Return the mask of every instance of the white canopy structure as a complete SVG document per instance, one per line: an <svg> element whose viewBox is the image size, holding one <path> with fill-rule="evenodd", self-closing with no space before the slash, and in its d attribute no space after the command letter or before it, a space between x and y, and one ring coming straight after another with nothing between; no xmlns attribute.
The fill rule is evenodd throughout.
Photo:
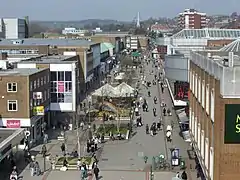
<svg viewBox="0 0 240 180"><path fill-rule="evenodd" d="M129 85L124 82L122 83L116 87L114 88L116 93L117 93L117 96L120 97L129 97L133 95L134 93L134 88L133 88Z"/></svg>
<svg viewBox="0 0 240 180"><path fill-rule="evenodd" d="M104 85L98 89L96 90L95 91L92 95L93 96L104 96L113 97L117 97L118 95L118 94L115 89L115 88L108 84L106 84Z"/></svg>

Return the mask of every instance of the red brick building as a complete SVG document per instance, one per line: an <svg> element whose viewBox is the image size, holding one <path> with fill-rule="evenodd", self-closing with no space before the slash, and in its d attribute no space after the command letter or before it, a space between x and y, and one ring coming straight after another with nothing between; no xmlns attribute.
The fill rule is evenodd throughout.
<svg viewBox="0 0 240 180"><path fill-rule="evenodd" d="M207 24L206 15L206 13L202 13L195 11L197 10L191 9L185 9L185 11L181 13L179 13L178 18L178 28L181 29L199 29L206 28Z"/></svg>

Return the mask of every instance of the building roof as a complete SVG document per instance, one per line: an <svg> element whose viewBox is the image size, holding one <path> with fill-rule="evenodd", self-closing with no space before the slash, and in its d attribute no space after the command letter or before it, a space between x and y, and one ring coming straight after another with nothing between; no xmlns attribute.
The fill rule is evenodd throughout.
<svg viewBox="0 0 240 180"><path fill-rule="evenodd" d="M40 72L47 69L48 68L16 68L12 69L0 70L0 76L30 76L32 75Z"/></svg>
<svg viewBox="0 0 240 180"><path fill-rule="evenodd" d="M221 48L219 51L228 52L240 52L240 39L238 39Z"/></svg>
<svg viewBox="0 0 240 180"><path fill-rule="evenodd" d="M74 62L77 62L75 61L69 61L67 60L73 57L76 57L74 56L59 55L56 55L52 56L45 56L37 58L34 58L23 60L17 63L20 64L36 64L34 63L41 64L70 64Z"/></svg>
<svg viewBox="0 0 240 180"><path fill-rule="evenodd" d="M88 46L96 44L96 42L89 41L84 39L51 39L45 38L47 39L35 38L26 38L24 39L18 39L20 40L13 39L15 40L7 39L1 39L0 44L0 46L4 46L15 45L19 46L20 45L28 46L41 45L61 46ZM13 43L17 41L21 41L21 43L15 44Z"/></svg>
<svg viewBox="0 0 240 180"><path fill-rule="evenodd" d="M101 53L105 52L111 49L115 48L115 46L110 43L106 42L102 42L104 43L101 43L100 48L101 46Z"/></svg>
<svg viewBox="0 0 240 180"><path fill-rule="evenodd" d="M212 29L206 28L204 29L184 29L177 33L172 36L173 38L180 39L202 39L207 38L212 39L210 38L221 39L236 39L240 37L240 29Z"/></svg>

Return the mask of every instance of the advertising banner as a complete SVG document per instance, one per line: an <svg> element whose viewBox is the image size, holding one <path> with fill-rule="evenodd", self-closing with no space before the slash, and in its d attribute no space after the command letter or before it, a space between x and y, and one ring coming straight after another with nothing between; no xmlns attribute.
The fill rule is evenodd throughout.
<svg viewBox="0 0 240 180"><path fill-rule="evenodd" d="M225 130L224 143L227 144L239 144L240 142L240 104L226 104L225 107Z"/></svg>
<svg viewBox="0 0 240 180"><path fill-rule="evenodd" d="M21 127L21 123L20 120L7 120L6 125L7 128L20 128Z"/></svg>
<svg viewBox="0 0 240 180"><path fill-rule="evenodd" d="M35 115L44 115L45 110L44 112L44 106L36 106L36 108L35 106L33 110L34 114Z"/></svg>

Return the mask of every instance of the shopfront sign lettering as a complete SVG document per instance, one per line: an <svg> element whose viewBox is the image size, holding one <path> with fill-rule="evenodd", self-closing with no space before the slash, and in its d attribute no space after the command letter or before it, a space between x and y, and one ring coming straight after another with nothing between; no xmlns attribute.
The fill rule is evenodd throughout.
<svg viewBox="0 0 240 180"><path fill-rule="evenodd" d="M7 128L20 128L21 126L20 120L7 120L6 125Z"/></svg>
<svg viewBox="0 0 240 180"><path fill-rule="evenodd" d="M225 107L225 130L224 143L229 144L240 144L240 104L226 104Z"/></svg>
<svg viewBox="0 0 240 180"><path fill-rule="evenodd" d="M238 114L237 113L235 128L236 126L236 131L234 132L239 133L240 133L240 115Z"/></svg>

